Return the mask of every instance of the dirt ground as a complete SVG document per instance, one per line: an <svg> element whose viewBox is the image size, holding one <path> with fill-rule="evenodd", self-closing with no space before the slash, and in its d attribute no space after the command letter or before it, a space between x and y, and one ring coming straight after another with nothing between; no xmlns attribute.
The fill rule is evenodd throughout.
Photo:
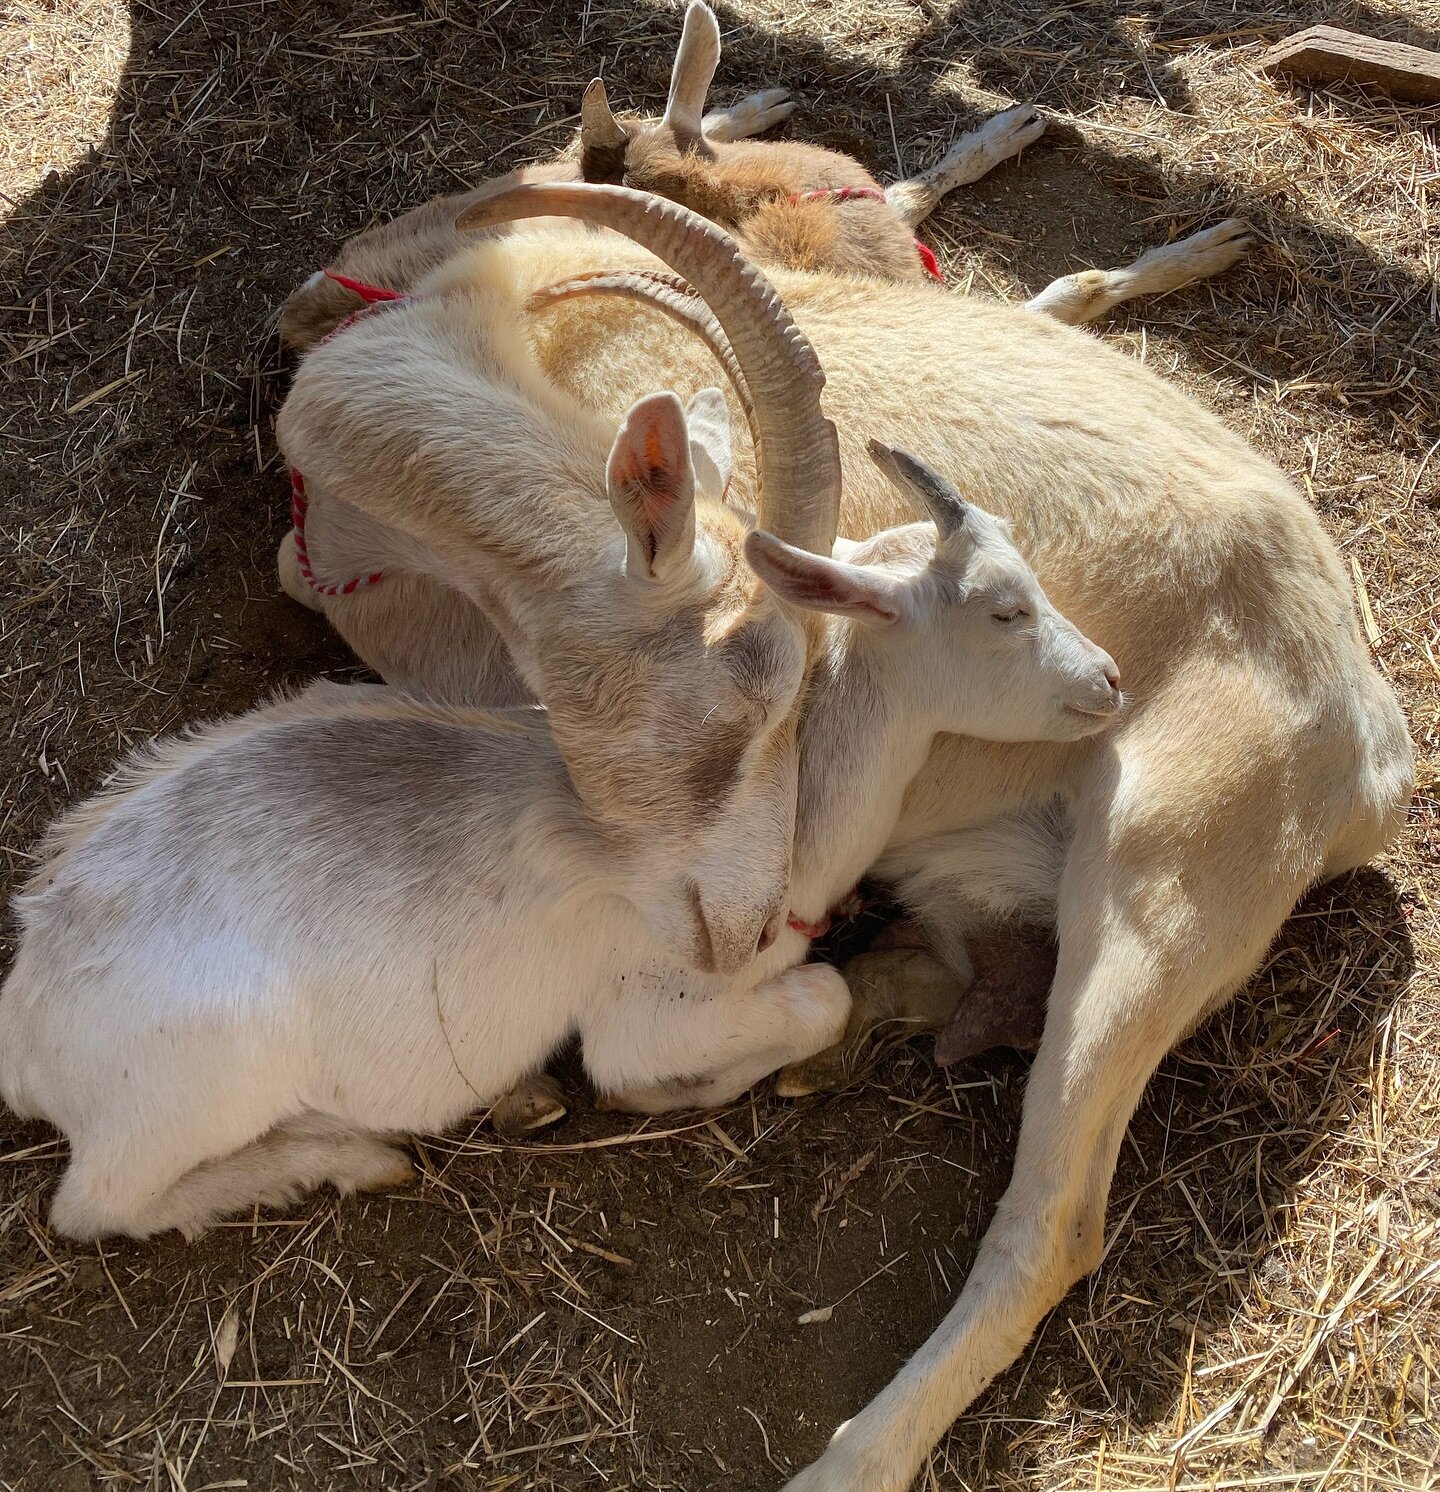
<svg viewBox="0 0 1440 1492"><path fill-rule="evenodd" d="M944 207L927 229L955 288L1011 297L1234 213L1254 220L1264 245L1226 278L1114 316L1100 332L1177 379L1302 483L1354 566L1366 627L1409 712L1422 764L1411 832L1386 864L1309 897L1250 989L1163 1064L1123 1148L1104 1266L1048 1319L1031 1348L941 1446L924 1488L1422 1487L1440 1479L1440 1232L1437 734L1440 730L1440 437L1436 110L1269 83L1253 67L1266 41L1322 18L1435 46L1440 6L1001 0L989 6L763 0L720 10L728 36L715 96L783 83L802 99L793 131L852 151L884 174L929 161L961 128L1013 98L1037 101L1055 121L1045 141ZM485 1130L422 1142L423 1182L409 1191L234 1224L201 1241L70 1247L42 1225L64 1150L47 1129L0 1118L0 1486L13 1492L86 1489L759 1489L777 1487L918 1345L955 1293L1010 1168L1026 1064L1001 1054L939 1074L919 1042L889 1054L857 1091L789 1106L762 1095L715 1117L643 1126L577 1109L539 1144L496 1144ZM243 708L282 684L355 669L314 618L277 595L271 560L287 509L271 426L289 374L272 333L278 303L347 234L428 196L547 153L562 141L585 80L603 69L623 103L661 101L679 15L651 0L504 3L136 0L14 0L0 11L0 355L2 868L13 885L50 817L100 782L120 749L186 722Z"/></svg>

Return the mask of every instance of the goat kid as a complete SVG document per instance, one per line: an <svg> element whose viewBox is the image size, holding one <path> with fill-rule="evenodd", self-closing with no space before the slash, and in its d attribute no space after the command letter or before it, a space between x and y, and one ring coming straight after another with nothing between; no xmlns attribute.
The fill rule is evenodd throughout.
<svg viewBox="0 0 1440 1492"><path fill-rule="evenodd" d="M825 964L801 965L807 939L788 929L737 978L676 968L633 909L646 899L655 867L589 824L538 711L488 713L424 706L382 688L320 685L300 696L156 748L56 828L18 909L23 930L18 955L0 998L0 1096L21 1116L46 1118L68 1136L72 1156L51 1208L51 1226L72 1237L199 1230L242 1207L283 1204L327 1180L343 1192L394 1185L410 1173L396 1135L445 1128L504 1092L578 1034L588 1072L612 1105L644 1112L727 1103L773 1069L837 1040L850 1002L841 974ZM795 888L802 907L825 909L880 849L937 731L986 732L999 739L1075 740L1105 729L1121 705L1112 660L1053 609L1002 525L899 452L874 453L934 514L825 559L754 529L743 554L761 581L788 603L829 616L801 724L801 831ZM1002 615L1023 604L1035 619L1032 638L1021 643Z"/></svg>
<svg viewBox="0 0 1440 1492"><path fill-rule="evenodd" d="M785 268L919 281L926 275L913 233L951 191L974 182L1042 136L1046 123L1032 105L1015 105L958 139L934 166L885 188L852 156L801 142L749 140L789 115L795 107L783 89L763 90L730 110L704 115L705 99L721 54L718 22L707 5L694 0L687 10L664 114L660 120L618 119L611 113L603 80L593 80L582 99L581 126L572 145L555 160L523 168L472 191L444 196L346 241L330 269L350 280L407 292L466 243L455 220L496 186L577 181L621 185L667 197L693 209L736 236L749 259L769 270ZM1124 269L1083 271L1058 278L1024 305L1068 324L1089 323L1128 299L1167 292L1227 270L1248 253L1254 241L1247 223L1234 218L1147 253ZM316 272L289 297L279 320L282 341L305 351L361 306L359 294L325 272Z"/></svg>

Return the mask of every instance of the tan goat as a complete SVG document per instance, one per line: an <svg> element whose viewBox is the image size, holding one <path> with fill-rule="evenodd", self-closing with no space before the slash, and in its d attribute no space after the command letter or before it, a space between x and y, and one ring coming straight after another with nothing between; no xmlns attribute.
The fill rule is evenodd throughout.
<svg viewBox="0 0 1440 1492"><path fill-rule="evenodd" d="M795 140L759 142L750 138L790 115L794 106L783 89L756 92L733 108L704 116L705 99L720 57L720 32L715 16L703 0L691 0L675 61L666 111L660 120L618 119L611 113L604 82L596 78L583 96L578 136L557 159L516 170L477 189L441 197L347 241L330 269L358 282L405 292L463 245L455 219L496 184L584 181L628 186L682 203L730 231L753 262L765 268L805 269L920 281L927 274L913 232L952 190L974 182L1042 136L1046 121L1031 104L1013 106L957 140L935 165L886 189L852 156ZM1253 240L1243 220L1228 221L1151 251L1124 269L1084 271L1055 280L1026 305L1070 324L1089 322L1131 298L1165 292L1227 270L1247 253ZM288 299L279 321L283 341L304 351L363 304L354 290L318 271Z"/></svg>
<svg viewBox="0 0 1440 1492"><path fill-rule="evenodd" d="M1048 916L1060 946L1043 1039L1028 1085L1015 1172L959 1301L930 1343L794 1483L792 1492L900 1492L949 1423L1015 1358L1045 1312L1100 1259L1105 1205L1121 1138L1145 1084L1164 1053L1250 977L1295 900L1314 882L1365 863L1398 828L1411 787L1412 754L1396 699L1369 659L1342 564L1310 508L1273 465L1149 369L1048 318L905 284L776 271L773 281L826 371L825 409L838 426L844 472L841 532L862 537L903 517L894 491L871 472L859 442L866 433L914 451L980 505L1006 515L1053 601L1120 663L1133 708L1104 738L1068 745L1002 745L939 735L874 870L893 881L958 981L967 976L966 932L1014 904ZM615 414L659 378L685 398L714 380L713 354L691 334L637 302L564 298L530 324L539 365L558 397ZM407 507L392 446L443 441L386 361L407 339L404 306L331 343L323 352L344 361L349 390L365 389L365 417L307 443L305 455L347 499L396 523ZM415 306L442 299L459 347L467 338L465 276L507 266L514 313L556 283L623 270L654 274L655 260L608 237L550 229L485 245L422 288ZM526 186L488 196L466 218L478 228L527 216L578 216L646 238L653 200L603 186ZM748 435L738 428L731 491L741 505L758 501ZM1002 856L1007 881L995 899L976 898L978 853ZM1024 610L1004 617L1018 649L1028 646ZM702 265L686 273L704 291Z"/></svg>

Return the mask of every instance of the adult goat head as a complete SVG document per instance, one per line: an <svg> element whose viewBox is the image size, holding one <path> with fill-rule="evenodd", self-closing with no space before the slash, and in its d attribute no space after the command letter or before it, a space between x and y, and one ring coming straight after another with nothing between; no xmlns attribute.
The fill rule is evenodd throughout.
<svg viewBox="0 0 1440 1492"><path fill-rule="evenodd" d="M504 245L481 246L454 294L436 290L360 322L316 349L302 364L277 426L282 449L315 489L340 494L356 516L347 563L370 569L366 542L383 551L387 570L438 576L483 609L504 640L528 688L548 708L553 734L588 814L626 856L653 864L656 890L646 916L679 960L731 971L772 939L785 914L795 789L795 707L805 671L806 627L747 567L741 550L751 517L696 490L696 452L716 487L728 462L723 405L714 391L691 401L690 411L663 390L636 401L617 425L559 394L537 369ZM696 288L696 315L744 386L760 453L760 522L799 547L828 553L838 521L839 469L835 431L819 410L820 364L768 285L724 233L678 206L617 188L575 186L498 191L473 210L496 222L555 210L547 191L565 193L563 207L635 238ZM618 523L596 520L605 499Z"/></svg>

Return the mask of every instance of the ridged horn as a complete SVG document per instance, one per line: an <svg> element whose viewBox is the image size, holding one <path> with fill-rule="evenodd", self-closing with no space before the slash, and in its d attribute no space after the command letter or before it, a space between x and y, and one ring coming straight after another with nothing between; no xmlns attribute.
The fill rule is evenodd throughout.
<svg viewBox="0 0 1440 1492"><path fill-rule="evenodd" d="M612 229L642 245L690 283L708 306L729 340L754 407L761 517L764 526L794 544L828 556L838 529L841 472L835 426L821 413L820 394L826 380L813 348L789 316L775 290L723 230L679 204L621 187L563 183L530 183L502 188L466 209L456 221L461 230L475 230L530 217L571 217Z"/></svg>
<svg viewBox="0 0 1440 1492"><path fill-rule="evenodd" d="M531 293L526 309L540 310L564 300L592 294L611 295L641 300L689 329L706 344L728 377L750 425L753 439L758 443L753 404L740 367L727 336L706 304L681 276L654 271L591 271L551 284Z"/></svg>

